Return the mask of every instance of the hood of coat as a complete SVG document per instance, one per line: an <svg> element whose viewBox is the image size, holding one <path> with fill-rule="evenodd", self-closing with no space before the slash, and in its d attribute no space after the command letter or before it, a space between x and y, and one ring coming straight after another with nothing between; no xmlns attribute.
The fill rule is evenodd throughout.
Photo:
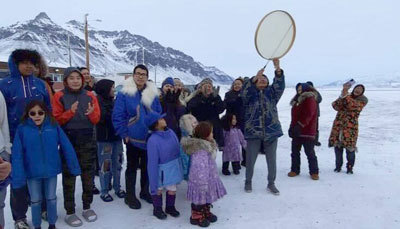
<svg viewBox="0 0 400 229"><path fill-rule="evenodd" d="M368 102L368 98L366 96L362 95L359 96L354 98L357 100L365 103L366 105Z"/></svg>
<svg viewBox="0 0 400 229"><path fill-rule="evenodd" d="M154 83L150 81L146 81L146 86L142 93L142 97L141 100L144 105L149 108L151 108L151 106L155 98L159 96L159 91ZM123 88L122 86L121 92L128 95L133 96L138 92L138 89L136 84L133 79L133 77L128 77L123 83Z"/></svg>
<svg viewBox="0 0 400 229"><path fill-rule="evenodd" d="M297 104L298 105L305 101L307 98L314 97L314 98L316 101L318 97L318 93L315 91L307 91L305 92L304 92L299 95L297 95L291 100L290 105L293 106Z"/></svg>
<svg viewBox="0 0 400 229"><path fill-rule="evenodd" d="M210 153L213 159L215 159L218 148L217 144L214 139L213 142L197 138L184 137L181 141L182 146L185 153L189 155L192 155L197 152L201 150L202 150L206 151Z"/></svg>
<svg viewBox="0 0 400 229"><path fill-rule="evenodd" d="M101 96L106 99L112 99L110 96L110 92L113 85L114 85L114 81L107 79L103 79L99 81L98 81L95 86L95 90L96 94Z"/></svg>

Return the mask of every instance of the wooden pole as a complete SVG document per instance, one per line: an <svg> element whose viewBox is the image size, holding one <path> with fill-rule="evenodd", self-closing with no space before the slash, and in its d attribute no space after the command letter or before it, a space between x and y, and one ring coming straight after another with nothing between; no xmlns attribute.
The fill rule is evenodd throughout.
<svg viewBox="0 0 400 229"><path fill-rule="evenodd" d="M88 35L88 19L87 21L88 14L85 14L85 42L86 58L86 67L90 72L89 52L89 48Z"/></svg>

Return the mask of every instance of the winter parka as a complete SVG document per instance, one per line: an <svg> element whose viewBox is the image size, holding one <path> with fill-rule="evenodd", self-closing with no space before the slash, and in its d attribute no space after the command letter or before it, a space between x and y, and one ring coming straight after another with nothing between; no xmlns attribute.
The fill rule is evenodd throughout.
<svg viewBox="0 0 400 229"><path fill-rule="evenodd" d="M305 91L291 100L292 109L291 110L291 118L292 118L290 126L292 128L297 124L301 125L300 137L314 139L317 133L318 108L317 99L319 94L315 91Z"/></svg>
<svg viewBox="0 0 400 229"><path fill-rule="evenodd" d="M154 83L147 81L145 88L142 90L138 90L135 82L131 76L124 81L123 86L120 92L117 96L114 106L112 117L114 127L118 135L123 139L129 137L130 141L133 145L142 149L146 149L146 140L148 133L148 128L144 122L145 118L151 111L161 113L162 109L158 98L159 94L158 90Z"/></svg>
<svg viewBox="0 0 400 229"><path fill-rule="evenodd" d="M195 116L198 121L209 121L213 126L213 134L219 147L224 147L222 127L221 122L219 116L225 109L225 105L220 96L218 95L210 95L209 97L205 97L202 93L199 93L189 101L187 105L188 110Z"/></svg>
<svg viewBox="0 0 400 229"><path fill-rule="evenodd" d="M81 171L77 157L74 149L68 138L58 124L52 124L47 117L39 128L31 119L29 119L20 125L19 124L15 137L12 148L13 153L12 158L12 187L16 189L25 185L27 179L36 178L48 178L56 176L62 172L62 165L60 153L62 153L71 174L75 175L79 175Z"/></svg>
<svg viewBox="0 0 400 229"><path fill-rule="evenodd" d="M358 119L361 112L368 102L368 98L363 95L356 97L352 95L348 95L344 97L340 97L332 103L332 107L338 112L335 119L333 125L329 139L329 147L342 147L347 149L351 151L355 151L356 149L358 134Z"/></svg>
<svg viewBox="0 0 400 229"><path fill-rule="evenodd" d="M256 84L252 82L252 79L246 80L243 86L242 93L242 97L244 108L244 118L245 124L244 133L245 139L258 139L269 142L272 142L283 135L278 115L277 105L285 89L285 78L283 69L279 77L275 71L275 77L272 84L263 90L257 89Z"/></svg>
<svg viewBox="0 0 400 229"><path fill-rule="evenodd" d="M51 111L51 106L49 94L43 81L33 75L23 77L19 71L17 66L14 60L12 55L8 59L8 64L10 72L10 76L5 78L0 81L0 90L5 98L7 106L8 118L10 132L10 136L11 140L13 140L17 127L20 123L20 119L22 116L25 108L28 103L33 100L38 100L43 101Z"/></svg>

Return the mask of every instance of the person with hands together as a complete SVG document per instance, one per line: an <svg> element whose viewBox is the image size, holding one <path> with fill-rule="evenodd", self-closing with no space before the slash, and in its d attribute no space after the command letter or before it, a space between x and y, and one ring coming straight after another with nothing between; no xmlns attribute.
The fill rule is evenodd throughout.
<svg viewBox="0 0 400 229"><path fill-rule="evenodd" d="M64 72L64 84L65 88L54 95L53 108L53 114L56 119L63 129L74 147L77 155L82 172L81 178L83 189L82 197L83 203L83 211L82 216L88 222L96 221L97 217L95 211L90 207L93 200L93 182L95 171L95 160L97 152L97 148L96 141L94 137L94 126L100 121L100 110L97 98L93 93L84 89L84 77L78 69L73 67L68 67ZM63 181L64 207L67 212L67 216L65 218L65 222L72 227L80 226L84 223L75 213L75 189L76 177L71 174L63 162Z"/></svg>

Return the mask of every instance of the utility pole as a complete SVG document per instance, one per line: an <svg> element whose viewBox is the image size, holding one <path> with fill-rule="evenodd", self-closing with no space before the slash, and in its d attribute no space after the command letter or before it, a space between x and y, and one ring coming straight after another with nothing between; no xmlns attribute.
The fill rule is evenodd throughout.
<svg viewBox="0 0 400 229"><path fill-rule="evenodd" d="M90 71L89 55L89 51L88 34L88 22L87 18L89 14L85 14L85 42L86 58L86 68Z"/></svg>
<svg viewBox="0 0 400 229"><path fill-rule="evenodd" d="M145 61L144 63L144 47L142 47L142 63L144 66Z"/></svg>
<svg viewBox="0 0 400 229"><path fill-rule="evenodd" d="M71 67L72 66L71 51L70 39L70 35L68 33L67 37L68 35L68 48L69 62L69 66Z"/></svg>

